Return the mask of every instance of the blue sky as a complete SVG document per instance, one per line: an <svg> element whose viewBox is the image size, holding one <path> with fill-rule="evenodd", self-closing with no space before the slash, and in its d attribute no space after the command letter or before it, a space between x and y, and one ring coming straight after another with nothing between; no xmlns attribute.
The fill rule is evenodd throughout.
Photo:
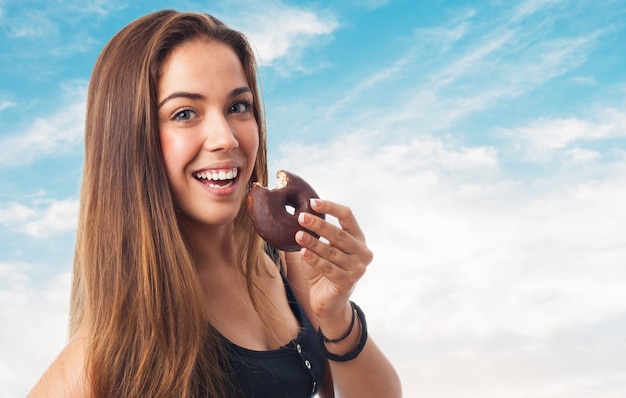
<svg viewBox="0 0 626 398"><path fill-rule="evenodd" d="M406 396L503 398L626 397L626 288L626 206L626 1L545 0L509 1L439 1L348 0L336 2L224 1L0 1L0 381L0 397L23 397L64 344L81 167L85 93L94 59L111 36L130 21L153 10L168 8L209 12L248 35L258 51L268 119L271 173L282 167L306 177L323 197L351 205L364 229L376 258L354 295L368 315L373 335L400 371Z"/></svg>

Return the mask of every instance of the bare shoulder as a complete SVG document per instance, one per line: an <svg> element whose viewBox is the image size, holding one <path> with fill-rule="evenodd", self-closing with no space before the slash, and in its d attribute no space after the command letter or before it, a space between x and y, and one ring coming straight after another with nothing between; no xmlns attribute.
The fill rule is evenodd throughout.
<svg viewBox="0 0 626 398"><path fill-rule="evenodd" d="M90 396L87 386L85 367L85 354L86 342L85 338L77 334L69 342L40 378L27 397L28 398L65 397L71 398L88 397Z"/></svg>

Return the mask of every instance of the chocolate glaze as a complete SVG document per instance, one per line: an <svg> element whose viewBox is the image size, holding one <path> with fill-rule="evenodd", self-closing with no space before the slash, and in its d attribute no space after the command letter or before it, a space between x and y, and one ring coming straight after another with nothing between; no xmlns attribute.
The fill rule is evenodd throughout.
<svg viewBox="0 0 626 398"><path fill-rule="evenodd" d="M315 212L310 205L310 198L320 198L313 188L299 176L281 169L277 174L277 187L273 189L266 188L257 183L253 184L247 197L247 208L249 216L256 230L265 241L276 249L284 251L299 251L300 247L295 240L295 235L298 230L305 230L319 239L319 235L307 230L298 224L298 215L304 211L325 219L325 215ZM287 211L286 207L291 207L295 210L292 215Z"/></svg>

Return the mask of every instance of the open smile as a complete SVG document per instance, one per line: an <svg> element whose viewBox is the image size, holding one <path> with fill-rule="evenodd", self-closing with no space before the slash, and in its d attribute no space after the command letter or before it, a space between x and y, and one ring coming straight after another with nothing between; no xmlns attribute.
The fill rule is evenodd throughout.
<svg viewBox="0 0 626 398"><path fill-rule="evenodd" d="M237 178L238 174L238 167L233 167L229 169L222 169L208 170L197 172L193 174L194 178L206 185L212 188L225 188L229 187L234 184Z"/></svg>

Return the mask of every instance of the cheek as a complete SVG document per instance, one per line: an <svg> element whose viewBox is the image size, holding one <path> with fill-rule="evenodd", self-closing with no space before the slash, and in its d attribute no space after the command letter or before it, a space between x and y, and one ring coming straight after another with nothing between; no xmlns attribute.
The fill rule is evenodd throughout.
<svg viewBox="0 0 626 398"><path fill-rule="evenodd" d="M176 207L181 205L182 196L185 188L185 180L184 178L186 153L189 146L180 135L172 134L160 133L159 139L160 139L161 150L167 182Z"/></svg>
<svg viewBox="0 0 626 398"><path fill-rule="evenodd" d="M160 138L161 150L165 168L169 180L172 177L176 170L182 168L182 160L184 159L185 149L187 147L181 137L173 134L161 133Z"/></svg>
<svg viewBox="0 0 626 398"><path fill-rule="evenodd" d="M160 133L160 141L161 151L165 166L166 170L169 170L170 166L169 165L170 153L173 149L174 145L171 138L166 134ZM169 171L168 174L169 176Z"/></svg>
<svg viewBox="0 0 626 398"><path fill-rule="evenodd" d="M255 162L256 157L259 146L259 133L258 129L255 124L254 128L252 128L244 135L238 140L242 149L251 163L251 167L253 167Z"/></svg>

